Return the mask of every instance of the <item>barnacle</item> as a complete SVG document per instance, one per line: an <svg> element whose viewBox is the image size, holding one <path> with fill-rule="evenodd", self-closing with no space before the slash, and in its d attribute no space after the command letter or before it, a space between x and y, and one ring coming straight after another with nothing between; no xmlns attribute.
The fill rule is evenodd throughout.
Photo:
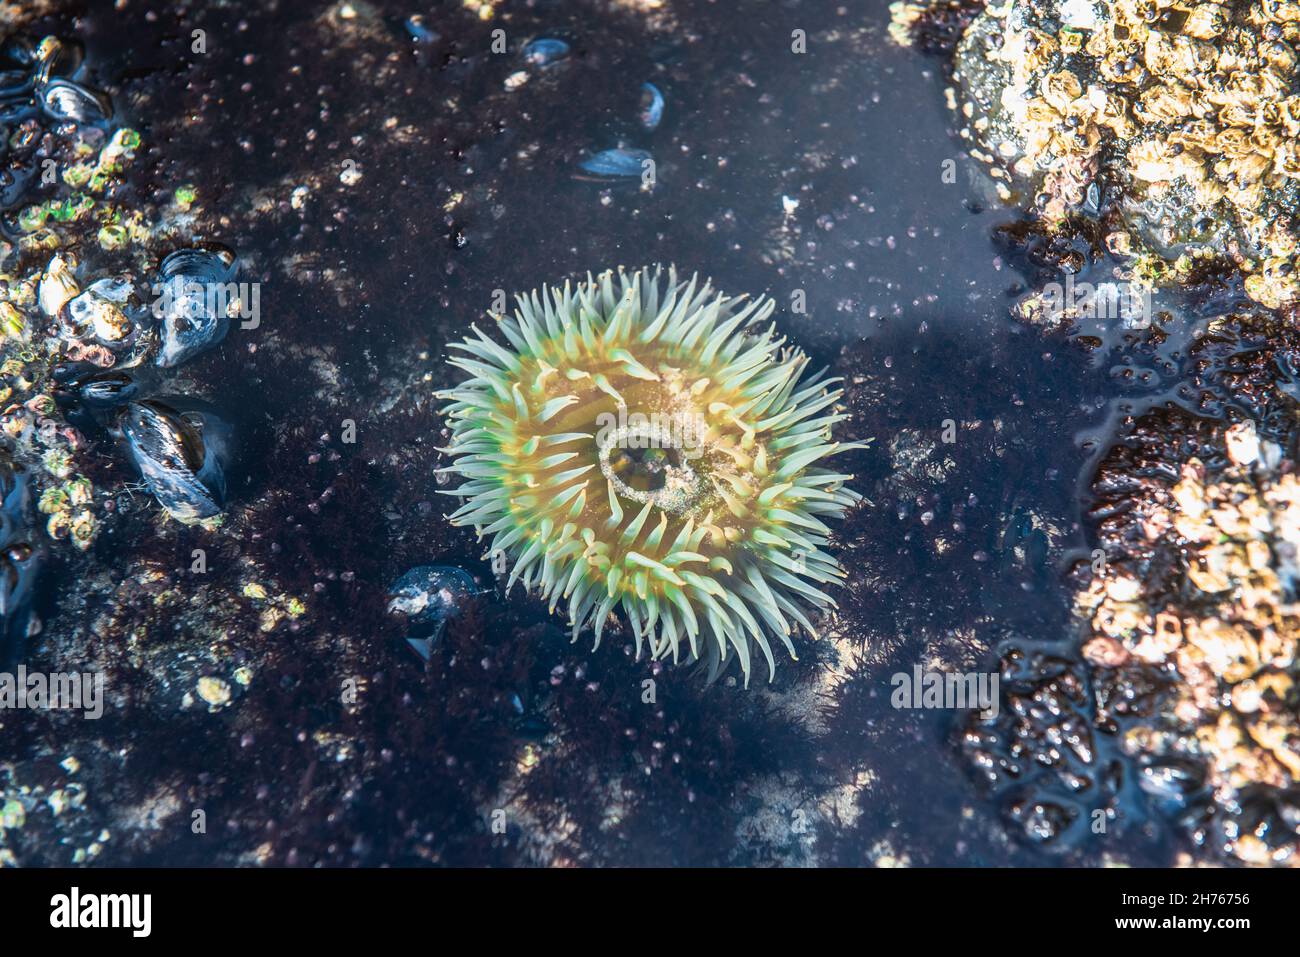
<svg viewBox="0 0 1300 957"><path fill-rule="evenodd" d="M1222 848L1247 864L1300 864L1300 829L1290 803L1300 780L1300 725L1295 706L1300 659L1300 619L1296 616L1297 548L1300 538L1300 485L1280 445L1260 435L1253 420L1247 419L1217 431L1203 448L1212 454L1167 464L1178 475L1130 486L1131 507L1101 537L1117 556L1094 571L1086 587L1075 594L1075 607L1087 625L1083 654L1099 671L1100 685L1117 679L1121 673L1156 672L1171 683L1161 707L1126 729L1123 746L1150 767L1185 766L1195 787L1206 783L1222 827ZM1128 535L1179 556L1169 567L1170 584L1140 574L1155 562L1148 556L1135 563L1117 543Z"/></svg>
<svg viewBox="0 0 1300 957"><path fill-rule="evenodd" d="M827 457L856 445L830 441L840 392L821 373L801 380L809 359L777 338L774 327L754 329L774 312L771 299L722 296L705 283L656 268L603 273L595 279L520 296L515 316L496 320L509 349L480 331L453 346L462 354L448 360L473 377L445 394L452 430L450 470L467 479L453 494L465 500L450 520L492 537L490 554L513 557L507 590L518 580L556 607L565 600L575 641L584 627L593 625L597 646L610 614L620 608L635 636L637 652L678 661L684 646L716 676L734 654L748 683L752 647L757 645L774 675L773 636L796 658L791 636L797 624L815 636L814 614L835 604L821 587L845 577L836 560L824 550L829 530L823 519L838 517L861 497L843 485L852 477L821 466Z"/></svg>
<svg viewBox="0 0 1300 957"><path fill-rule="evenodd" d="M970 22L956 46L953 73L957 88L951 102L961 111L972 154L987 165L1001 200L1030 205L1050 228L1081 212L1096 213L1104 184L1118 186L1115 206L1126 229L1149 251L1171 261L1206 251L1230 259L1242 269L1250 297L1274 308L1300 300L1297 245L1300 234L1300 163L1295 142L1300 129L1300 68L1294 51L1300 39L1300 4L1275 0L1246 0L1233 4L1188 0L988 0ZM895 34L914 32L926 11L895 6ZM942 14L947 0L931 0L930 9Z"/></svg>

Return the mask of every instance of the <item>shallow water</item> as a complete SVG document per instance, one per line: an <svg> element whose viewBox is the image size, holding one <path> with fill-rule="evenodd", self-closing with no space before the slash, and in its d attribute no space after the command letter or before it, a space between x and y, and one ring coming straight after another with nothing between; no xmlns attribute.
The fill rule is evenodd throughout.
<svg viewBox="0 0 1300 957"><path fill-rule="evenodd" d="M120 695L94 733L66 721L21 731L4 746L17 778L49 788L68 783L57 762L75 753L86 805L74 820L33 820L17 855L28 862L64 862L55 840L118 828L101 860L111 863L627 863L948 864L1169 863L1179 832L1125 785L1126 837L1031 841L960 749L961 713L891 708L890 677L920 664L988 671L1009 644L1074 654L1065 570L1093 547L1083 525L1092 474L1124 418L1178 399L1202 311L1184 304L1162 344L1105 330L1043 331L1013 320L1009 307L1044 278L995 234L1014 214L982 206L976 171L952 132L941 62L887 43L887 4L686 2L649 14L635 3L506 5L488 22L453 4L358 3L351 18L324 4L244 4L193 12L150 4L67 10L27 28L81 36L96 73L150 149L133 187L144 197L192 181L202 196L194 233L236 247L261 287L265 322L186 367L185 380L234 419L245 444L229 533L212 540L214 575L200 587L180 575L197 533L153 528L157 510L120 516L84 561L65 554L44 582L44 630L27 651L32 664L95 663ZM850 574L834 629L843 639L782 666L769 692L702 686L697 674L634 662L621 642L571 646L537 602L501 593L470 535L447 526L435 474L444 438L431 393L453 381L444 346L480 319L498 289L511 293L614 266L660 262L710 274L722 290L772 294L780 331L847 380L845 437L874 441L851 462L868 503L844 525L836 541ZM384 617L385 589L409 567L462 566L486 585L475 612L455 622L428 668ZM657 162L654 190L578 176L583 158L617 146L648 150ZM251 576L310 599L307 619L268 632L240 590ZM219 714L178 704L194 674L252 667L254 682ZM537 36L564 37L571 56L543 69L526 65L518 49ZM636 125L641 84L649 79L665 93L665 119L653 133ZM195 806L219 821L201 841L179 841ZM438 38L412 42L401 21L418 11ZM164 570L166 595L132 583L145 567ZM661 684L659 705L643 706L640 681L652 672ZM359 678L360 704L338 703L340 683ZM359 422L360 443L339 442L343 419ZM511 53L489 53L495 27L505 28ZM790 52L794 29L807 31L807 53ZM508 809L505 835L490 829L496 808ZM207 53L191 52L192 30L205 30Z"/></svg>

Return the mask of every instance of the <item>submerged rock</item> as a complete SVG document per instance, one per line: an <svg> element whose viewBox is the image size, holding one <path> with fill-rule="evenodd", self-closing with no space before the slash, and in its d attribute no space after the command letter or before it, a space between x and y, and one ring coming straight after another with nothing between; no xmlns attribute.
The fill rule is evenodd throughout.
<svg viewBox="0 0 1300 957"><path fill-rule="evenodd" d="M1194 837L1246 863L1300 865L1300 818L1277 815L1263 830L1245 819L1251 804L1286 802L1300 785L1300 617L1296 604L1300 577L1300 486L1295 463L1277 439L1300 431L1300 419L1293 410L1273 418L1267 438L1251 417L1188 430L1182 418L1156 412L1138 424L1134 438L1118 447L1103 465L1097 479L1104 559L1095 560L1076 597L1076 609L1086 624L1082 654L1093 670L1099 703L1098 722L1119 733L1122 749L1142 764L1139 786L1167 811L1201 806L1204 814L1187 816ZM1143 682L1160 689L1151 707L1138 711L1134 687Z"/></svg>

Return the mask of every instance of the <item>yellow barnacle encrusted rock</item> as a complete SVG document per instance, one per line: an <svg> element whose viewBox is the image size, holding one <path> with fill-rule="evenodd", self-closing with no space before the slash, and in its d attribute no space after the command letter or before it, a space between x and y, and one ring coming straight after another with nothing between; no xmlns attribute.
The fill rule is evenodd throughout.
<svg viewBox="0 0 1300 957"><path fill-rule="evenodd" d="M646 644L653 656L706 660L714 677L734 654L748 682L753 648L758 648L774 675L773 638L796 657L791 635L797 625L814 634L815 614L835 604L822 588L845 575L826 550L828 519L838 517L860 498L843 484L852 477L824 467L824 459L855 444L833 443L830 428L845 417L833 409L842 392L819 374L803 379L808 357L784 346L773 327L757 328L775 309L771 299L721 296L707 283L658 268L616 272L519 297L515 317L496 320L504 346L475 327L450 361L472 377L445 395L453 436L448 450L465 482L451 493L465 500L451 520L491 539L492 552L513 560L507 588L517 580L569 614L575 640L584 627L593 626L597 645L611 613L621 609L635 636L638 654Z"/></svg>
<svg viewBox="0 0 1300 957"><path fill-rule="evenodd" d="M1278 444L1260 437L1254 421L1244 420L1228 427L1208 445L1214 464L1190 456L1180 467L1179 480L1164 491L1153 488L1140 494L1128 519L1147 541L1173 547L1179 557L1174 567L1138 578L1125 561L1105 562L1076 596L1076 608L1088 625L1082 652L1098 668L1132 668L1136 662L1155 668L1168 693L1157 711L1134 723L1123 739L1124 749L1157 766L1173 758L1196 770L1217 805L1251 815L1292 794L1300 784L1300 719L1296 707L1300 661L1300 610L1295 603L1296 584L1300 579L1300 482ZM1300 830L1293 819L1282 828L1228 827L1221 846L1243 862L1300 865Z"/></svg>
<svg viewBox="0 0 1300 957"><path fill-rule="evenodd" d="M954 56L955 106L962 115L972 154L993 168L1002 198L1030 207L1051 227L1080 212L1097 213L1103 183L1118 187L1112 201L1130 233L1148 250L1170 261L1206 250L1234 261L1244 271L1248 295L1272 309L1300 300L1297 247L1300 231L1300 66L1300 5L1272 0L1245 0L1233 4L1185 0L990 0L964 31Z"/></svg>

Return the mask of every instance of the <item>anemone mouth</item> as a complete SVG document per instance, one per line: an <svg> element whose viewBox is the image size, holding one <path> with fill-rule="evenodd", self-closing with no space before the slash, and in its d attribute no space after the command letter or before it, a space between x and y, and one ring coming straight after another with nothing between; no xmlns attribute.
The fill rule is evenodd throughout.
<svg viewBox="0 0 1300 957"><path fill-rule="evenodd" d="M623 425L598 440L600 469L617 493L633 501L652 504L671 514L681 515L701 500L704 488L701 472L692 466L691 461L699 450L681 430L652 421L647 424Z"/></svg>

